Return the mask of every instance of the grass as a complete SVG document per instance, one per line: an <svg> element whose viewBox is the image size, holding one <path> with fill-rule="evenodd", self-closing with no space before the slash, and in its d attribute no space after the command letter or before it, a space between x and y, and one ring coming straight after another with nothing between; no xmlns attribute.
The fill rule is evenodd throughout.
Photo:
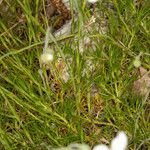
<svg viewBox="0 0 150 150"><path fill-rule="evenodd" d="M133 83L138 77L138 69L134 67L133 62L135 58L142 52L141 61L143 67L149 71L150 67L149 47L150 43L150 9L148 1L143 1L143 5L136 9L131 0L123 1L109 0L99 1L95 8L102 11L106 16L108 24L108 29L107 34L101 34L97 32L95 23L91 25L92 30L85 32L82 25L87 23L91 17L88 7L80 4L78 8L79 13L77 22L74 26L77 28L69 36L61 39L61 43L58 38L51 42L51 47L55 49L55 58L51 65L57 82L60 88L59 90L54 92L50 85L51 81L45 79L46 85L45 87L38 72L40 68L39 63L39 58L43 48L44 41L44 37L47 27L48 21L46 17L45 1L33 0L32 2L28 0L24 1L16 0L3 1L0 8L0 102L0 149L46 149L47 146L60 147L76 142L81 143L88 143L91 147L99 143L109 143L118 131L124 130L129 138L129 149L133 150L142 149L148 150L150 146L150 118L148 109L149 107L149 95L141 96L134 94L132 89ZM59 78L60 74L55 65L59 54L64 58L64 63L68 64L69 71L71 78L66 84ZM94 42L95 48L93 46L85 47L82 55L79 51L79 41L85 37L89 37ZM115 9L115 13L107 7L106 2L111 3ZM92 71L86 61L91 61L94 69ZM93 86L96 87L96 94L92 95ZM66 57L72 58L73 62L70 64ZM99 23L102 19L96 15L96 19ZM82 75L86 67L86 75ZM48 78L45 71L44 78ZM75 36L77 42L73 41ZM8 6L8 10L3 9Z"/></svg>

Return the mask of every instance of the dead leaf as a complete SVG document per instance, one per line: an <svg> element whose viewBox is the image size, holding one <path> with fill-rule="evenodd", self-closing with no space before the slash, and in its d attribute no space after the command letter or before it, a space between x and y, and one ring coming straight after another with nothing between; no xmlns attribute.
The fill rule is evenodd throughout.
<svg viewBox="0 0 150 150"><path fill-rule="evenodd" d="M150 77L148 72L145 68L141 67L139 67L139 79L135 81L134 82L133 89L135 93L139 95L143 95L144 96L145 95L149 92L150 88Z"/></svg>
<svg viewBox="0 0 150 150"><path fill-rule="evenodd" d="M0 0L0 4L1 4L3 0Z"/></svg>

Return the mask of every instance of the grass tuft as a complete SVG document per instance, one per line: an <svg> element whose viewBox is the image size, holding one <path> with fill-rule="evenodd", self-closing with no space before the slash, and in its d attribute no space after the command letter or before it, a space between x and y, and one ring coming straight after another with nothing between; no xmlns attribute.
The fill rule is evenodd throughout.
<svg viewBox="0 0 150 150"><path fill-rule="evenodd" d="M44 38L48 24L46 12L46 1L32 0L34 1L6 0L2 0L0 7L0 104L0 149L42 149L42 145L47 146L58 147L65 146L71 143L88 143L91 147L98 143L108 144L118 131L125 131L129 138L129 149L136 150L145 149L149 149L150 145L150 134L149 95L139 96L133 92L133 84L139 77L138 68L134 67L134 61L136 57L140 55L141 66L145 68L149 74L150 66L150 51L149 47L150 41L150 30L149 26L150 18L149 16L150 12L148 0L136 7L132 1L103 0L98 2L95 7L95 12L100 12L101 16L95 15L96 23L89 24L92 16L90 7L83 2L77 3L78 18L72 25L72 33L63 37L55 38L51 34L51 40L48 45L54 50L54 61L49 65L51 73L53 73L53 80L50 80L46 68L42 68L44 83L38 71L40 68L39 59L43 49L44 42ZM69 82L64 82L61 78L61 68L66 63L70 77ZM81 43L85 38L88 38L93 42L88 45L82 45L84 50L81 54ZM106 27L106 34L100 33L99 25ZM58 57L62 57L62 66L57 65ZM52 88L54 81L57 88ZM87 32L85 27L90 28Z"/></svg>

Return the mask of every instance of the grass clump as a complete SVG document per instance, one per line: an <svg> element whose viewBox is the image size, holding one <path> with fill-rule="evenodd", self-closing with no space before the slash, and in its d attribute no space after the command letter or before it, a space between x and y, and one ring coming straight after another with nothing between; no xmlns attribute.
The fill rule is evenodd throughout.
<svg viewBox="0 0 150 150"><path fill-rule="evenodd" d="M149 15L150 13L148 1L143 1L142 6L136 7L131 0L123 1L110 1L112 0L99 1L96 5L96 11L103 11L104 17L95 16L96 22L100 23L106 19L107 33L103 34L97 32L97 24L92 23L91 28L88 32L84 32L83 28L90 19L91 15L89 8L84 2L78 5L78 16L77 21L71 26L77 28L67 36L50 42L50 47L54 48L54 60L50 66L54 73L53 77L59 88L55 91L52 87L54 81L50 80L45 69L43 69L44 84L38 72L40 67L39 62L40 55L42 51L44 42L44 37L48 24L45 8L45 1L40 1L36 0L30 1L11 0L7 1L3 0L1 4L0 10L0 106L0 149L42 149L42 145L55 147L59 147L67 145L73 142L84 143L88 143L91 147L98 143L104 143L108 144L117 132L121 130L125 131L129 138L129 149L148 149L150 146L149 142L150 138L149 113L149 95L139 96L132 91L133 82L137 80L139 74L138 69L134 67L133 62L135 58L141 53L140 61L142 66L148 71L150 70L149 43ZM58 54L62 57L63 63L67 63L70 78L68 82L64 83L60 77L60 71L57 67ZM80 54L80 43L85 37L89 37L94 46L83 46L84 51ZM67 58L73 59L71 65Z"/></svg>

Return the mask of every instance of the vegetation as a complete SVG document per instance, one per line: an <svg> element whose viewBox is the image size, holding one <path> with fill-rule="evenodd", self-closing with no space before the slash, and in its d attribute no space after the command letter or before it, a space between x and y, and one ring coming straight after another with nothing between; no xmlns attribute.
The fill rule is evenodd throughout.
<svg viewBox="0 0 150 150"><path fill-rule="evenodd" d="M46 149L47 146L58 147L65 146L71 143L87 143L92 147L99 143L108 144L118 131L125 131L129 139L129 149L134 150L142 149L147 150L150 146L150 115L149 111L150 105L149 93L140 95L134 91L133 84L139 77L139 70L134 65L135 58L140 55L141 66L148 71L150 70L150 58L149 54L150 36L150 9L148 1L144 0L142 4L136 7L131 0L104 0L97 2L95 10L101 10L104 14L104 18L107 19L107 33L101 35L97 30L97 24L93 23L87 33L82 30L90 20L92 16L91 9L83 2L78 4L78 19L72 26L72 31L69 35L50 40L50 46L54 51L54 61L49 65L50 73L43 67L43 81L39 73L40 66L39 61L44 45L44 39L49 21L46 13L46 2L37 0L2 0L0 7L0 149ZM67 64L70 77L67 83L60 78L60 71L57 65L58 56L61 56L64 64ZM95 44L88 46L83 46L84 51L80 54L80 40L87 37ZM95 15L96 21L101 22L101 16ZM51 88L54 83L59 87L57 89ZM53 71L53 79L49 79L52 69ZM88 62L90 61L93 67L92 70ZM72 59L72 63L69 63L68 57ZM86 74L82 74L86 68Z"/></svg>

